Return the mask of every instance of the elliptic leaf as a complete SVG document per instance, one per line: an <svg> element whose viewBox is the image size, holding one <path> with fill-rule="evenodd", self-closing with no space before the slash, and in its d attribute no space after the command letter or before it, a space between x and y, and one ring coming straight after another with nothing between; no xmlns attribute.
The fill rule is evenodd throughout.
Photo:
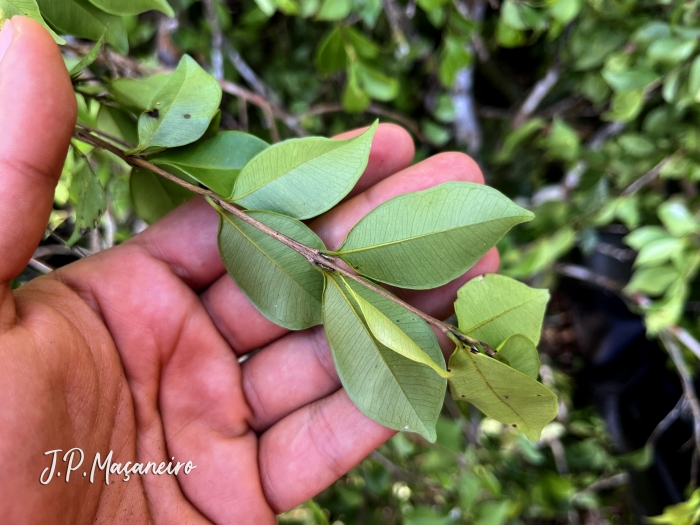
<svg viewBox="0 0 700 525"><path fill-rule="evenodd" d="M318 215L333 207L349 193L367 166L372 140L377 127L376 121L367 131L349 140L334 140L322 138L293 139L271 146L251 160L242 170L235 184L232 201L249 209L261 209L278 212L300 219L307 219Z"/></svg>
<svg viewBox="0 0 700 525"><path fill-rule="evenodd" d="M495 347L513 335L521 334L537 346L539 341L543 318L549 295L547 289L535 289L503 275L490 274L473 279L460 288L455 306L461 332Z"/></svg>
<svg viewBox="0 0 700 525"><path fill-rule="evenodd" d="M150 159L155 164L161 166L166 165L178 168L219 195L226 198L232 194L235 181L243 166L256 155L269 146L266 142L252 135L235 131L225 131L208 140L202 141L180 148L168 150L165 154Z"/></svg>
<svg viewBox="0 0 700 525"><path fill-rule="evenodd" d="M359 81L358 64L350 64L347 70L347 78L345 88L342 97L342 104L344 109L348 112L358 113L367 109L370 104L370 100L369 96L362 88Z"/></svg>
<svg viewBox="0 0 700 525"><path fill-rule="evenodd" d="M505 340L498 349L498 355L507 359L510 367L536 380L539 374L540 362L538 351L534 344L526 337L517 333Z"/></svg>
<svg viewBox="0 0 700 525"><path fill-rule="evenodd" d="M24 16L30 18L39 23L48 31L59 45L64 45L66 42L51 29L46 23L39 9L36 0L0 0L0 28L3 26L5 21L10 19L15 16Z"/></svg>
<svg viewBox="0 0 700 525"><path fill-rule="evenodd" d="M126 29L122 17L111 15L97 8L86 0L36 0L42 14L50 24L62 33L90 40L97 41L104 35L105 41L113 46L119 52L123 54L128 53L129 47Z"/></svg>
<svg viewBox="0 0 700 525"><path fill-rule="evenodd" d="M361 63L358 63L356 70L360 85L365 92L373 99L381 101L390 101L396 98L399 92L399 86L398 81L385 75L381 72L366 66Z"/></svg>
<svg viewBox="0 0 700 525"><path fill-rule="evenodd" d="M205 133L212 119L218 111L222 96L222 91L217 80L201 68L194 59L185 54L175 71L150 102L147 111L142 114L139 120L139 146L133 153L152 147L177 147L195 142Z"/></svg>
<svg viewBox="0 0 700 525"><path fill-rule="evenodd" d="M77 170L73 176L70 189L71 199L75 205L76 213L76 218L75 229L67 244L71 245L78 241L82 236L98 226L98 221L106 209L106 198L105 191L100 181L89 165L87 161L84 161L82 169Z"/></svg>
<svg viewBox="0 0 700 525"><path fill-rule="evenodd" d="M532 213L516 205L496 190L479 184L463 182L449 182L424 191L402 195L385 202L367 215L351 230L337 254L360 273L373 279L404 288L421 289L433 288L453 280L475 264L512 227L533 217Z"/></svg>
<svg viewBox="0 0 700 525"><path fill-rule="evenodd" d="M141 113L147 110L151 101L171 76L170 74L156 74L141 80L126 78L115 79L109 83L109 88L112 95L120 104Z"/></svg>
<svg viewBox="0 0 700 525"><path fill-rule="evenodd" d="M122 16L138 15L148 11L154 10L162 12L168 17L172 17L176 14L166 0L88 0L98 8L110 14Z"/></svg>
<svg viewBox="0 0 700 525"><path fill-rule="evenodd" d="M322 73L329 74L341 71L346 68L347 60L347 55L341 32L339 28L335 27L325 36L318 48L315 61L317 69Z"/></svg>
<svg viewBox="0 0 700 525"><path fill-rule="evenodd" d="M357 303L367 326L376 340L380 343L401 355L413 361L424 364L431 368L440 376L446 378L450 375L444 368L436 363L419 345L388 317L357 293L344 280L344 283Z"/></svg>
<svg viewBox="0 0 700 525"><path fill-rule="evenodd" d="M425 365L409 360L386 347L377 341L363 321L352 298L343 283L328 275L324 294L323 317L326 332L338 374L348 395L363 413L375 421L391 429L418 432L432 442L436 439L435 427L444 399L446 381ZM413 323L411 314L404 310L400 312L384 310L379 301L373 305L392 317L415 341L420 341L406 328ZM420 345L425 349L432 348L429 355L436 361L442 359L439 348Z"/></svg>
<svg viewBox="0 0 700 525"><path fill-rule="evenodd" d="M145 169L136 168L131 172L130 188L132 203L135 212L148 224L152 224L194 196L194 194L178 185ZM177 173L182 179L189 179L185 174ZM195 181L187 180L194 183Z"/></svg>
<svg viewBox="0 0 700 525"><path fill-rule="evenodd" d="M489 417L519 429L532 441L537 441L542 430L557 414L557 397L545 386L522 373L498 361L483 354L473 354L459 347L451 356L448 369L456 375L449 380L453 398L471 403Z"/></svg>
<svg viewBox="0 0 700 525"><path fill-rule="evenodd" d="M225 213L220 214L219 249L229 274L261 313L275 323L291 330L301 330L320 324L322 320L323 275L310 264L304 257L275 239L232 215ZM321 240L304 224L289 217L265 211L252 211L249 215L272 228L308 246L322 250L324 246Z"/></svg>

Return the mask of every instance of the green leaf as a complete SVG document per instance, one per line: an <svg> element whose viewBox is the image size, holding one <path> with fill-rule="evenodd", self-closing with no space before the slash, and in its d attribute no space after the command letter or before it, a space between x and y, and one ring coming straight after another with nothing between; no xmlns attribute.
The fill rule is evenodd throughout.
<svg viewBox="0 0 700 525"><path fill-rule="evenodd" d="M75 205L76 213L76 218L75 229L72 236L67 242L68 245L73 245L84 235L98 226L99 219L106 210L106 198L105 191L99 179L93 171L87 160L84 160L82 169L77 170L73 176L70 189L71 199Z"/></svg>
<svg viewBox="0 0 700 525"><path fill-rule="evenodd" d="M389 77L376 70L366 66L362 63L358 63L356 69L357 77L362 90L366 93L373 99L381 101L390 101L396 98L399 92L399 85L397 80Z"/></svg>
<svg viewBox="0 0 700 525"><path fill-rule="evenodd" d="M559 118L555 118L549 132L546 142L548 153L554 158L571 161L576 159L579 153L580 143L579 137L575 129L568 125Z"/></svg>
<svg viewBox="0 0 700 525"><path fill-rule="evenodd" d="M290 330L300 330L320 324L322 320L323 275L317 270L301 255L277 240L230 214L220 212L219 249L229 274L260 312L273 322ZM320 250L324 248L322 241L304 224L289 217L265 211L254 211L247 214L272 228L306 245Z"/></svg>
<svg viewBox="0 0 700 525"><path fill-rule="evenodd" d="M537 380L539 374L540 364L539 354L536 347L530 339L520 334L516 334L503 341L498 349L498 356L506 359L510 367L524 374L533 379Z"/></svg>
<svg viewBox="0 0 700 525"><path fill-rule="evenodd" d="M343 92L342 99L343 108L348 112L353 113L359 113L364 111L370 106L370 98L360 85L357 64L352 64L348 67L347 74L347 78L345 88Z"/></svg>
<svg viewBox="0 0 700 525"><path fill-rule="evenodd" d="M349 44L353 47L359 57L370 60L376 58L379 54L380 49L374 42L369 39L362 33L351 26L347 26L342 28Z"/></svg>
<svg viewBox="0 0 700 525"><path fill-rule="evenodd" d="M205 133L212 119L217 113L222 96L221 88L216 80L199 66L195 60L185 55L172 75L156 94L149 104L147 111L142 114L139 120L139 146L131 154L140 152L149 147L176 147L185 145L196 141Z"/></svg>
<svg viewBox="0 0 700 525"><path fill-rule="evenodd" d="M668 233L663 228L656 226L644 226L627 235L623 240L626 244L636 250L640 250L645 245L653 241L663 239L669 237Z"/></svg>
<svg viewBox="0 0 700 525"><path fill-rule="evenodd" d="M233 192L234 183L244 165L260 152L270 145L254 136L249 134L235 131L225 131L208 140L180 148L169 150L165 153L151 159L154 164L161 166L166 165L176 167L224 198L229 197Z"/></svg>
<svg viewBox="0 0 700 525"><path fill-rule="evenodd" d="M324 0L319 10L316 15L316 20L323 21L331 21L340 20L346 17L350 14L352 7L352 0Z"/></svg>
<svg viewBox="0 0 700 525"><path fill-rule="evenodd" d="M113 80L108 84L111 94L119 104L140 113L148 110L151 101L170 78L171 74L157 74L141 80L126 78L121 78Z"/></svg>
<svg viewBox="0 0 700 525"><path fill-rule="evenodd" d="M129 47L126 29L122 18L107 13L96 8L86 0L36 0L42 14L49 23L61 33L90 40L97 41L104 35L105 41L113 46L119 53L128 54Z"/></svg>
<svg viewBox="0 0 700 525"><path fill-rule="evenodd" d="M98 115L96 128L132 144L137 143L138 137L135 119L127 113L116 107L105 105L101 105Z"/></svg>
<svg viewBox="0 0 700 525"><path fill-rule="evenodd" d="M293 139L272 146L258 155L245 165L235 184L232 200L249 209L261 209L278 212L300 219L307 219L318 215L333 207L349 193L367 166L372 140L378 125L376 121L368 130L356 137L346 140L335 140L320 138Z"/></svg>
<svg viewBox="0 0 700 525"><path fill-rule="evenodd" d="M548 388L520 372L494 359L482 354L473 354L459 347L450 358L448 369L455 374L449 381L453 398L471 403L489 417L519 429L532 441L537 441L543 428L557 416L557 398Z"/></svg>
<svg viewBox="0 0 700 525"><path fill-rule="evenodd" d="M340 278L355 300L364 318L365 323L377 341L399 354L413 361L426 365L432 369L441 377L446 378L451 375L439 365L398 326L388 317L353 290L341 276Z"/></svg>
<svg viewBox="0 0 700 525"><path fill-rule="evenodd" d="M424 191L398 196L382 204L368 214L353 227L337 254L361 274L376 280L404 288L421 289L433 288L453 280L475 264L512 227L533 217L532 213L516 205L496 190L479 184L463 182L448 182Z"/></svg>
<svg viewBox="0 0 700 525"><path fill-rule="evenodd" d="M322 73L326 74L330 74L342 71L346 68L347 62L347 55L341 32L339 28L335 27L325 36L318 48L315 61L317 69Z"/></svg>
<svg viewBox="0 0 700 525"><path fill-rule="evenodd" d="M607 69L603 69L602 76L611 88L615 91L642 90L661 76L649 68L643 67L637 67L637 68L619 71L612 71Z"/></svg>
<svg viewBox="0 0 700 525"><path fill-rule="evenodd" d="M145 12L153 10L159 11L170 17L174 17L175 14L172 8L166 0L88 0L98 8L106 12L114 15L123 16L139 15Z"/></svg>
<svg viewBox="0 0 700 525"><path fill-rule="evenodd" d="M657 213L662 223L673 236L677 237L681 237L695 233L699 226L697 221L682 202L675 200L665 202L659 206Z"/></svg>
<svg viewBox="0 0 700 525"><path fill-rule="evenodd" d="M275 13L277 6L275 0L255 0L255 2L262 12L269 17Z"/></svg>
<svg viewBox="0 0 700 525"><path fill-rule="evenodd" d="M131 172L130 189L133 208L140 218L150 225L154 223L171 211L193 197L194 194L178 185L145 169L136 168ZM177 174L183 178L187 177L182 174Z"/></svg>
<svg viewBox="0 0 700 525"><path fill-rule="evenodd" d="M79 77L82 72L94 63L102 49L104 42L104 34L95 45L91 49L70 71L70 75L72 79ZM1 3L4 0L0 0Z"/></svg>
<svg viewBox="0 0 700 525"><path fill-rule="evenodd" d="M664 238L652 241L644 245L639 251L637 258L635 259L634 266L637 267L646 264L653 265L657 265L669 260L675 255L682 251L686 245L683 239L669 237Z"/></svg>
<svg viewBox="0 0 700 525"><path fill-rule="evenodd" d="M690 68L688 82L688 89L691 95L696 102L700 102L700 55L693 60Z"/></svg>
<svg viewBox="0 0 700 525"><path fill-rule="evenodd" d="M629 122L639 115L642 109L644 101L644 94L643 90L635 90L631 91L619 91L614 93L611 104L611 109L603 114L604 118L609 121Z"/></svg>
<svg viewBox="0 0 700 525"><path fill-rule="evenodd" d="M15 16L25 16L41 24L52 36L58 45L63 45L66 43L64 39L57 35L46 23L39 9L36 0L0 0L0 28L3 26L5 21L9 20Z"/></svg>
<svg viewBox="0 0 700 525"><path fill-rule="evenodd" d="M459 289L455 309L459 322L460 331L472 337L485 342L494 347L514 335L520 334L528 339L535 345L539 343L543 317L550 293L545 289L535 289L508 277L495 274L488 274L471 280Z"/></svg>
<svg viewBox="0 0 700 525"><path fill-rule="evenodd" d="M432 442L436 439L435 427L444 399L446 382L425 365L407 359L378 342L363 321L350 295L341 283L333 276L327 276L323 304L323 318L336 369L347 394L363 413L378 423L392 429L418 432ZM358 287L357 292L392 319L417 341L417 335L407 330L416 320L407 310L386 309L381 299L370 300ZM430 357L438 362L442 358L438 345L419 345L427 350L431 348Z"/></svg>
<svg viewBox="0 0 700 525"><path fill-rule="evenodd" d="M448 36L444 41L440 64L438 73L440 81L447 87L451 87L459 70L470 65L473 61L473 57L467 49L464 42L460 39Z"/></svg>
<svg viewBox="0 0 700 525"><path fill-rule="evenodd" d="M663 294L673 282L681 278L680 273L672 266L667 265L659 267L639 268L633 275L629 283L625 289L628 292L637 292L653 296L657 296Z"/></svg>
<svg viewBox="0 0 700 525"><path fill-rule="evenodd" d="M651 43L647 51L647 55L652 62L659 62L668 65L676 65L681 63L691 56L696 46L695 40L687 40L676 38L662 38Z"/></svg>

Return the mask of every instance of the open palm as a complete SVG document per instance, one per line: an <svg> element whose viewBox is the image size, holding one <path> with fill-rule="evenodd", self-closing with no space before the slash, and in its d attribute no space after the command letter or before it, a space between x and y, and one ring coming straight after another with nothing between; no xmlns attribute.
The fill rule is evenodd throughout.
<svg viewBox="0 0 700 525"><path fill-rule="evenodd" d="M0 247L0 523L200 523L273 524L275 514L300 503L327 487L394 433L361 415L340 386L322 327L292 334L270 322L256 310L226 274L217 247L218 216L203 199L194 199L127 243L77 262L12 292L8 284L26 265L43 233L75 120L75 98L58 49L42 27L26 19L15 17L13 39L0 65ZM369 166L349 199L310 224L331 250L337 247L354 224L374 207L398 194L420 190L450 180L483 181L477 166L463 154L442 154L409 168L414 152L411 138L399 127L382 124L375 135ZM113 450L112 463L190 461L197 467L190 474L133 476L126 482L114 474L106 486L103 472L91 484L86 476L96 452L103 458ZM493 250L464 277L436 290L400 294L404 298L433 316L448 316L458 287L473 275L496 270L499 258ZM38 480L50 461L45 451L82 448L86 461L67 483L58 476L44 486ZM239 358L260 350L241 363Z"/></svg>

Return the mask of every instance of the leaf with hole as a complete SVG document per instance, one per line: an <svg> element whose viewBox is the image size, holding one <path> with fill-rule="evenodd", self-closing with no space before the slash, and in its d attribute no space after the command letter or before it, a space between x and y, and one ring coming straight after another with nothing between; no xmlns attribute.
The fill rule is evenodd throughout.
<svg viewBox="0 0 700 525"><path fill-rule="evenodd" d="M470 402L489 417L519 429L532 441L537 441L543 428L557 416L557 397L545 386L524 374L484 354L474 354L462 348L457 348L450 359L448 368L455 375L449 379L453 399Z"/></svg>
<svg viewBox="0 0 700 525"><path fill-rule="evenodd" d="M427 366L405 358L377 341L365 323L355 301L343 283L334 276L327 276L323 304L323 320L337 371L347 394L363 413L375 421L391 429L418 432L432 442L436 439L435 427L444 399L446 382ZM444 362L437 341L431 343L423 327L414 316L394 303L358 286L354 290L393 320L423 348L435 362Z"/></svg>
<svg viewBox="0 0 700 525"><path fill-rule="evenodd" d="M539 342L543 318L549 295L547 289L535 289L503 275L489 274L471 280L459 289L455 309L459 322L459 327L461 332L495 347L513 335L520 334L527 338L536 346Z"/></svg>
<svg viewBox="0 0 700 525"><path fill-rule="evenodd" d="M173 17L175 14L172 8L166 0L88 0L94 5L101 10L114 15L123 16L129 16L138 15L150 11L159 11L169 17Z"/></svg>
<svg viewBox="0 0 700 525"><path fill-rule="evenodd" d="M185 202L194 197L193 193L177 184L155 174L148 170L136 167L131 173L130 186L132 205L138 216L148 224L152 224ZM175 174L191 183L197 183L185 174L171 169L167 169Z"/></svg>
<svg viewBox="0 0 700 525"><path fill-rule="evenodd" d="M124 54L128 53L129 47L126 28L121 17L111 15L97 8L86 0L37 0L42 14L49 23L61 33L90 40L97 41L104 35L105 41L113 46L119 52Z"/></svg>
<svg viewBox="0 0 700 525"><path fill-rule="evenodd" d="M320 324L322 320L323 275L317 270L300 254L268 235L229 213L220 211L219 250L229 274L260 312L273 322L290 330L301 330ZM266 211L252 211L247 214L277 231L306 245L321 250L325 248L322 242L305 224L286 216Z"/></svg>
<svg viewBox="0 0 700 525"><path fill-rule="evenodd" d="M353 188L367 166L372 140L377 127L376 121L368 130L356 137L346 140L334 140L322 138L293 139L269 147L246 164L237 179L232 197L233 202L249 209L261 209L277 212L299 219L312 218L330 209L343 199Z"/></svg>
<svg viewBox="0 0 700 525"><path fill-rule="evenodd" d="M0 27L4 26L4 21L9 20L15 16L25 16L41 24L52 36L59 45L63 45L67 42L59 36L48 26L41 13L37 4L36 0L0 0Z"/></svg>
<svg viewBox="0 0 700 525"><path fill-rule="evenodd" d="M149 148L163 147L170 148L187 145L198 140L207 130L211 121L218 111L222 96L222 91L217 80L201 68L194 59L185 54L174 72L149 103L148 108L139 118L139 146L130 153L137 153Z"/></svg>
<svg viewBox="0 0 700 525"><path fill-rule="evenodd" d="M479 184L463 182L448 182L424 191L398 196L384 203L369 213L351 230L337 254L361 274L378 281L404 288L425 289L440 286L458 277L471 267L490 249L496 244L511 227L531 219L533 214L516 205L496 190Z"/></svg>
<svg viewBox="0 0 700 525"><path fill-rule="evenodd" d="M539 374L540 364L539 354L536 347L530 339L520 334L516 334L505 340L498 348L498 356L506 359L510 367L536 380Z"/></svg>
<svg viewBox="0 0 700 525"><path fill-rule="evenodd" d="M180 148L170 150L150 160L158 166L173 166L184 172L222 197L227 198L232 194L235 181L244 165L256 155L267 148L269 144L252 135L235 131L224 131L207 140Z"/></svg>

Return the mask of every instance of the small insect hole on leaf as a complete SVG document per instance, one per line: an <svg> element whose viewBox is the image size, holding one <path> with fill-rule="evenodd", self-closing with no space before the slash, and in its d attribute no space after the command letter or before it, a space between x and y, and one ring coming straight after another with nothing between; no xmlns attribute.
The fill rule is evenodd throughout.
<svg viewBox="0 0 700 525"><path fill-rule="evenodd" d="M146 112L147 115L152 118L159 118L159 108L158 110L157 108L150 111Z"/></svg>
<svg viewBox="0 0 700 525"><path fill-rule="evenodd" d="M517 428L517 424L512 424L513 429L514 428Z"/></svg>
<svg viewBox="0 0 700 525"><path fill-rule="evenodd" d="M89 231L89 229L85 228L80 228L80 230L79 230L81 235L86 235Z"/></svg>
<svg viewBox="0 0 700 525"><path fill-rule="evenodd" d="M189 114L185 114L183 115L185 119L190 119L191 117L191 115Z"/></svg>

